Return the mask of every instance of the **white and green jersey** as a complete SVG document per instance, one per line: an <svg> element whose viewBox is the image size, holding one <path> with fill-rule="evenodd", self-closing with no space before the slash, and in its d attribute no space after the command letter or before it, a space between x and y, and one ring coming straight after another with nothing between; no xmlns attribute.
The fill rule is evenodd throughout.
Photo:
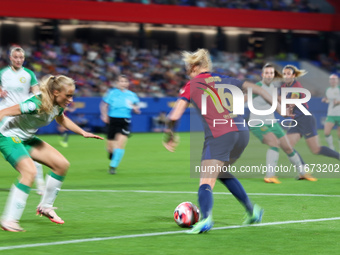
<svg viewBox="0 0 340 255"><path fill-rule="evenodd" d="M58 106L54 106L52 113L42 113L38 114L38 110L41 104L41 95L33 96L28 99L20 104L20 108L22 115L7 118L3 120L0 124L0 132L3 136L12 137L17 137L24 141L28 140L33 137L39 128L47 125L54 120L56 116L59 116L63 114L64 108Z"/></svg>
<svg viewBox="0 0 340 255"><path fill-rule="evenodd" d="M24 67L17 71L14 71L10 66L3 68L0 72L0 85L2 90L7 91L7 96L0 101L0 110L20 103L29 98L30 92L32 86L38 85L37 79L34 73L30 70Z"/></svg>
<svg viewBox="0 0 340 255"><path fill-rule="evenodd" d="M275 117L274 113L267 115L257 115L253 113L250 113L249 121L250 120L254 120L254 121L250 121L252 126L262 124L262 122L260 121L256 121L257 120L263 120L264 124L271 125L272 123L276 123L278 121L271 121L276 118ZM267 110L271 108L271 105L260 96L255 94L253 94L253 105L255 109L260 110ZM263 82L258 82L255 84L266 90L271 96L273 92L273 90L277 89L272 82L268 87L267 85L262 83Z"/></svg>
<svg viewBox="0 0 340 255"><path fill-rule="evenodd" d="M327 88L326 92L326 96L329 101L327 116L340 116L340 104L336 105L334 105L334 100L340 101L340 87L338 86L336 87L331 87Z"/></svg>

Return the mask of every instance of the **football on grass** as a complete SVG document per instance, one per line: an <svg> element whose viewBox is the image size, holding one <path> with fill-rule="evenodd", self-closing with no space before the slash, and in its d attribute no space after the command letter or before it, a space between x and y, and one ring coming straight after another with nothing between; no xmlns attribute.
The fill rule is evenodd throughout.
<svg viewBox="0 0 340 255"><path fill-rule="evenodd" d="M194 224L199 221L200 214L198 209L197 206L190 202L182 202L182 203L178 205L175 209L174 214L174 219L178 226L185 228L189 228L190 227Z"/></svg>

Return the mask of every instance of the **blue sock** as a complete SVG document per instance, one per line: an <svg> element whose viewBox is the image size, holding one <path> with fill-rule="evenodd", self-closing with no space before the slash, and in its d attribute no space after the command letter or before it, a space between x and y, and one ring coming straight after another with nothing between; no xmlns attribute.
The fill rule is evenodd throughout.
<svg viewBox="0 0 340 255"><path fill-rule="evenodd" d="M228 189L237 200L244 206L247 211L247 212L252 213L253 211L253 205L250 200L243 187L241 183L234 177L230 178L221 178L219 179Z"/></svg>
<svg viewBox="0 0 340 255"><path fill-rule="evenodd" d="M204 184L200 186L198 192L198 201L199 203L202 216L202 219L204 219L208 217L211 213L211 212L213 205L213 198L211 186L208 184Z"/></svg>
<svg viewBox="0 0 340 255"><path fill-rule="evenodd" d="M118 166L120 162L123 157L125 150L126 149L115 149L113 155L111 159L110 166L115 168L118 167Z"/></svg>
<svg viewBox="0 0 340 255"><path fill-rule="evenodd" d="M322 155L335 158L336 159L340 160L340 154L337 152L325 146L321 146L320 150L319 155Z"/></svg>

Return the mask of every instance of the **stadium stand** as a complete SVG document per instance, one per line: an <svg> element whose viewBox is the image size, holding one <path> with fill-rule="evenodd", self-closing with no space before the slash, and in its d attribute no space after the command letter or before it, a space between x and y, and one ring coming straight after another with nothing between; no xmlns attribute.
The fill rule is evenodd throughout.
<svg viewBox="0 0 340 255"><path fill-rule="evenodd" d="M123 2L128 3L151 4L171 5L186 6L192 6L204 8L206 7L213 8L245 9L254 10L281 11L299 12L314 13L322 12L319 6L319 1L299 0L277 0L273 1L247 0L216 0L212 1L204 0L96 0L99 2Z"/></svg>

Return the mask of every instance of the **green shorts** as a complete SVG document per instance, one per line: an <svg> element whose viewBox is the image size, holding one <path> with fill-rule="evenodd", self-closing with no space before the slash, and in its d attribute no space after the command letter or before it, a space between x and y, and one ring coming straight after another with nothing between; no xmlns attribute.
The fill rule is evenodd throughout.
<svg viewBox="0 0 340 255"><path fill-rule="evenodd" d="M0 151L3 155L6 160L14 167L16 166L19 161L23 158L27 157L31 157L30 156L29 152L33 149L32 148L42 143L42 140L34 136L33 138L27 141L21 141L21 139L17 137L6 137L1 134L0 135Z"/></svg>
<svg viewBox="0 0 340 255"><path fill-rule="evenodd" d="M268 133L272 133L278 138L280 138L284 136L285 134L284 130L282 128L278 123L274 123L273 125L265 125L261 126L249 127L250 131L262 142L263 138L264 135Z"/></svg>
<svg viewBox="0 0 340 255"><path fill-rule="evenodd" d="M326 121L324 122L329 122L333 123L339 127L340 127L340 116L327 116Z"/></svg>

